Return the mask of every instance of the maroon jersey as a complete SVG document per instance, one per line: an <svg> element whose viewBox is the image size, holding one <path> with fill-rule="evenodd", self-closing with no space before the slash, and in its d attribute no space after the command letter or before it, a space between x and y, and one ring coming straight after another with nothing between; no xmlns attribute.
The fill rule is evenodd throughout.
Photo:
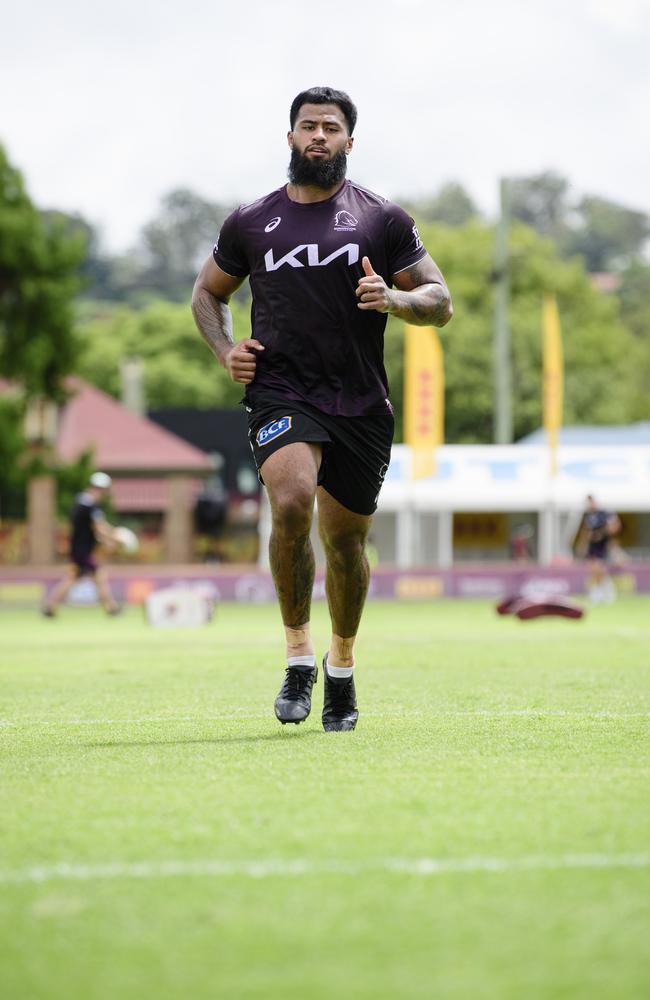
<svg viewBox="0 0 650 1000"><path fill-rule="evenodd" d="M252 334L266 349L256 354L256 376L246 391L246 400L253 405L269 391L308 403L331 415L358 416L390 410L383 351L387 314L357 309L356 287L363 274L362 257L368 256L375 271L390 285L392 276L427 255L412 219L399 206L347 180L337 193L325 201L305 204L290 201L285 186L231 214L224 223L213 253L217 266L233 277L249 276L252 293Z"/></svg>

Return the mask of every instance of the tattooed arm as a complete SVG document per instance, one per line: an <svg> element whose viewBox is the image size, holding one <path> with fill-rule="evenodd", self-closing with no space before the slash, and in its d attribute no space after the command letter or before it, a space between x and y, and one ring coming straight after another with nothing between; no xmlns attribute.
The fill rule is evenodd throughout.
<svg viewBox="0 0 650 1000"><path fill-rule="evenodd" d="M192 298L192 311L197 327L215 356L226 370L233 381L248 384L254 379L256 363L256 351L263 351L264 347L258 340L249 338L235 343L233 335L232 315L228 305L230 297L245 279L228 275L217 266L211 256L201 269L194 286Z"/></svg>
<svg viewBox="0 0 650 1000"><path fill-rule="evenodd" d="M375 273L368 258L364 257L362 261L364 275L359 281L356 293L359 299L358 308L365 310L373 310L394 315L413 325L432 325L441 328L452 318L453 310L450 294L439 269L428 253L424 258L392 276L394 289L389 288L381 275Z"/></svg>

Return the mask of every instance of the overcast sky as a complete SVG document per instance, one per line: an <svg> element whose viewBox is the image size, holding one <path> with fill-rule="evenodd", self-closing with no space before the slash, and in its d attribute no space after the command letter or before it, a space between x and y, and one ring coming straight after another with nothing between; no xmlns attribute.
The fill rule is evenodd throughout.
<svg viewBox="0 0 650 1000"><path fill-rule="evenodd" d="M156 213L160 195L183 185L214 201L250 201L286 181L288 108L295 94L308 86L326 84L349 91L360 112L348 176L393 199L431 193L447 180L461 181L484 212L495 212L498 177L554 169L570 179L575 194L594 193L650 213L650 0L334 0L313 6L293 0L110 0L32 0L28 4L4 3L0 17L0 138L13 162L24 174L30 195L40 207L78 211L100 227L107 248L117 252L134 244L140 226Z"/></svg>

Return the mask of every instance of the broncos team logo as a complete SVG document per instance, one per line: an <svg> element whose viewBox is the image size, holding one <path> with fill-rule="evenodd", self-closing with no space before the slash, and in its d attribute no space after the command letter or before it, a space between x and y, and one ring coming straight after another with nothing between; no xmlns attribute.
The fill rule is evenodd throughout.
<svg viewBox="0 0 650 1000"><path fill-rule="evenodd" d="M336 213L334 223L334 229L337 231L354 231L358 224L358 220L350 213L344 210L342 210Z"/></svg>

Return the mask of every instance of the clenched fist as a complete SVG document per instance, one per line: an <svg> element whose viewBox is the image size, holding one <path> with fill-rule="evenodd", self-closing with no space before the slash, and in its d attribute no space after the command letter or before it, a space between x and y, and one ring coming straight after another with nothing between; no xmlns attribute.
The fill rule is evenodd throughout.
<svg viewBox="0 0 650 1000"><path fill-rule="evenodd" d="M256 366L256 352L264 351L264 347L257 339L245 339L235 344L225 356L223 362L224 367L233 381L239 383L248 384L252 382L255 376Z"/></svg>

